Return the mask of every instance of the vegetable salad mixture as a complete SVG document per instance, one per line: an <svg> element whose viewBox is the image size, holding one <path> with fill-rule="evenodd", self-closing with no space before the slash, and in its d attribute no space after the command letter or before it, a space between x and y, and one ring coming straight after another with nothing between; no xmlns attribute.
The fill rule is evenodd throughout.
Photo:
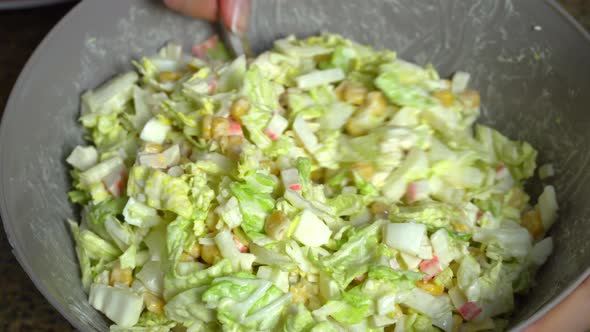
<svg viewBox="0 0 590 332"><path fill-rule="evenodd" d="M432 66L423 67L398 59L392 50L378 51L330 33L301 40L291 37L275 41L273 49L252 59L230 59L221 44L212 39L192 49L194 56L183 54L180 46L170 42L157 54L134 63L137 70L124 73L82 96L81 122L87 130L90 145L76 147L66 161L73 166L71 200L82 205L80 224L70 221L84 286L91 305L112 320L111 331L417 331L476 331L505 329L515 294L531 287L534 273L552 251L552 239L544 235L556 219L557 206L554 188L548 184L533 205L522 185L535 174L537 152L526 142L512 141L491 128L473 123L479 115L480 95L468 88L469 74L458 71L451 80L441 79ZM546 164L541 177L551 177L554 168Z"/></svg>

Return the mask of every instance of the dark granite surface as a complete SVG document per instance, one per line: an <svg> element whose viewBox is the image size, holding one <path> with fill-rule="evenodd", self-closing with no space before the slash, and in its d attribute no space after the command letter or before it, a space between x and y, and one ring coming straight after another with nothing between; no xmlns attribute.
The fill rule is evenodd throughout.
<svg viewBox="0 0 590 332"><path fill-rule="evenodd" d="M1 225L0 226L0 298L2 302L0 306L0 331L12 332L23 331L74 331L71 326L44 298L38 291L14 258ZM73 5L65 4L38 9L0 12L0 113L3 112L10 91L20 71L37 45L49 31ZM566 9L588 28L590 28L590 0L561 0Z"/></svg>
<svg viewBox="0 0 590 332"><path fill-rule="evenodd" d="M0 306L0 331L12 332L25 331L74 331L73 327L52 307L38 291L12 255L3 228L0 232L0 298L2 302ZM0 113L3 112L10 91L22 68L36 47L53 26L68 12L73 4L66 4L37 9L0 12Z"/></svg>

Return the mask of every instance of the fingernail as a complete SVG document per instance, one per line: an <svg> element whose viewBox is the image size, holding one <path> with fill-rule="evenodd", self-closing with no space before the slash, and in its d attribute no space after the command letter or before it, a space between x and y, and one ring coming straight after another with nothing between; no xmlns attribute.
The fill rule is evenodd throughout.
<svg viewBox="0 0 590 332"><path fill-rule="evenodd" d="M230 27L232 32L237 33L245 33L248 27L248 23L250 12L250 0L234 0L235 4L234 5L234 11L232 23Z"/></svg>
<svg viewBox="0 0 590 332"><path fill-rule="evenodd" d="M234 33L241 34L245 33L248 27L248 23L250 12L250 0L225 0L221 2L221 12L224 23L228 29Z"/></svg>

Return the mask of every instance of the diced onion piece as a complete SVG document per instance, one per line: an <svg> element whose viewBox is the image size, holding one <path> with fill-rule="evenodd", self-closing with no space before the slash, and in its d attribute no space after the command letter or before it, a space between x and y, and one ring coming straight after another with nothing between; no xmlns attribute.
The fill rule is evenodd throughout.
<svg viewBox="0 0 590 332"><path fill-rule="evenodd" d="M424 224L406 223L389 223L385 229L385 243L391 247L416 256L419 252L423 236L426 234L426 227Z"/></svg>
<svg viewBox="0 0 590 332"><path fill-rule="evenodd" d="M123 169L119 169L112 172L103 179L103 183L108 192L115 197L121 197L124 193L126 187L127 179L126 171Z"/></svg>
<svg viewBox="0 0 590 332"><path fill-rule="evenodd" d="M146 124L141 132L140 137L143 141L161 144L165 141L167 135L171 128L167 125L155 118L151 118Z"/></svg>
<svg viewBox="0 0 590 332"><path fill-rule="evenodd" d="M542 193L539 197L538 202L536 206L536 210L540 212L542 223L543 221L544 230L547 231L557 219L558 204L554 187L551 185L547 185L544 189Z"/></svg>
<svg viewBox="0 0 590 332"><path fill-rule="evenodd" d="M258 278L267 280L273 283L277 287L286 293L289 291L289 283L288 276L289 278L289 273L278 268L274 268L269 266L260 266L257 272L257 276Z"/></svg>
<svg viewBox="0 0 590 332"><path fill-rule="evenodd" d="M406 198L406 202L409 204L428 198L430 191L429 180L423 180L419 181L408 183L405 196Z"/></svg>
<svg viewBox="0 0 590 332"><path fill-rule="evenodd" d="M398 322L398 318L392 318L386 315L373 315L372 317L371 315L372 323L372 324L379 328L380 327L384 327L395 323Z"/></svg>
<svg viewBox="0 0 590 332"><path fill-rule="evenodd" d="M458 287L454 287L448 290L448 294L454 307L458 310L460 308L467 302L467 300L465 296Z"/></svg>
<svg viewBox="0 0 590 332"><path fill-rule="evenodd" d="M553 241L551 237L547 237L534 245L531 251L530 256L531 261L537 265L541 265L544 264L548 257L553 251Z"/></svg>
<svg viewBox="0 0 590 332"><path fill-rule="evenodd" d="M216 235L214 239L217 248L222 256L230 260L235 270L250 270L255 259L254 254L242 253L236 245L233 235L229 230L223 230ZM212 263L213 259L206 259L206 250L207 246L202 247L202 258L208 263Z"/></svg>
<svg viewBox="0 0 590 332"><path fill-rule="evenodd" d="M150 291L157 295L161 295L163 291L163 273L161 269L161 263L158 261L148 261L136 275L136 278L141 281L146 288Z"/></svg>
<svg viewBox="0 0 590 332"><path fill-rule="evenodd" d="M288 126L288 121L282 116L277 112L273 114L273 115L267 126L264 130L264 132L267 136L273 140L277 140L282 134Z"/></svg>
<svg viewBox="0 0 590 332"><path fill-rule="evenodd" d="M545 164L541 166L540 165L538 172L539 178L543 180L544 179L554 176L555 174L554 168L552 164Z"/></svg>
<svg viewBox="0 0 590 332"><path fill-rule="evenodd" d="M117 288L99 284L93 284L90 289L89 300L90 304L96 309L102 312L117 325L123 327L130 327L134 325L138 322L141 313L143 309L143 298L129 289Z"/></svg>
<svg viewBox="0 0 590 332"><path fill-rule="evenodd" d="M80 174L80 183L85 186L89 186L96 183L100 183L105 177L111 173L116 170L119 170L124 166L122 158L118 157L114 157L103 161L93 166Z"/></svg>
<svg viewBox="0 0 590 332"><path fill-rule="evenodd" d="M452 324L452 308L448 296L444 295L444 294L436 296L432 295L425 291L419 288L415 288L400 302L407 306L431 318L432 324L446 331L450 331Z"/></svg>
<svg viewBox="0 0 590 332"><path fill-rule="evenodd" d="M402 251L400 255L402 259L408 270L416 270L419 266L422 260L419 258L412 255L407 254L403 252ZM398 264L397 268L399 268L399 263L391 259L390 264L391 268L396 268L396 263Z"/></svg>
<svg viewBox="0 0 590 332"><path fill-rule="evenodd" d="M175 144L167 149L160 153L152 154L143 154L138 157L139 164L148 166L154 168L161 169L165 169L178 164L180 160L180 150L179 146Z"/></svg>
<svg viewBox="0 0 590 332"><path fill-rule="evenodd" d="M184 170L179 166L174 166L169 169L168 168L167 174L173 177L178 177L184 174Z"/></svg>
<svg viewBox="0 0 590 332"><path fill-rule="evenodd" d="M133 88L139 77L137 73L133 71L129 71L113 78L94 90L86 91L81 98L81 102L82 114L95 113L107 114L113 111L121 108L132 98L133 92Z"/></svg>
<svg viewBox="0 0 590 332"><path fill-rule="evenodd" d="M157 210L142 203L131 197L127 202L124 208L122 213L124 217L126 222L132 225L143 228L147 228L152 227L158 224L162 221L157 212Z"/></svg>
<svg viewBox="0 0 590 332"><path fill-rule="evenodd" d="M95 147L91 146L79 146L81 145L75 147L75 148L65 161L77 169L84 171L88 169L96 164L98 160L98 153Z"/></svg>
<svg viewBox="0 0 590 332"><path fill-rule="evenodd" d="M332 69L320 70L316 70L311 72L295 78L296 83L298 88L304 89L308 89L316 86L328 84L340 81L344 79L345 75L341 68L334 68Z"/></svg>
<svg viewBox="0 0 590 332"><path fill-rule="evenodd" d="M431 243L433 247L434 252L440 263L442 267L446 267L455 258L456 254L451 246L450 239L447 230L443 229L438 229L435 233L431 235Z"/></svg>
<svg viewBox="0 0 590 332"><path fill-rule="evenodd" d="M327 54L332 52L331 49L316 45L308 46L299 46L291 44L289 38L285 38L274 41L274 47L280 52L289 55L297 57L313 57L319 55Z"/></svg>
<svg viewBox="0 0 590 332"><path fill-rule="evenodd" d="M293 234L293 238L294 238L303 244L310 247L318 247L328 243L329 240L332 233L328 226L314 214L306 208L300 216L300 220Z"/></svg>
<svg viewBox="0 0 590 332"><path fill-rule="evenodd" d="M294 168L289 168L291 169L287 169L281 170L281 177L284 187L292 190L299 191L302 189L301 182L300 184L299 174L298 170Z"/></svg>
<svg viewBox="0 0 590 332"><path fill-rule="evenodd" d="M396 297L392 294L387 294L382 296L377 299L377 313L380 315L385 315L395 310Z"/></svg>
<svg viewBox="0 0 590 332"><path fill-rule="evenodd" d="M318 142L317 138L307 123L303 119L300 115L295 120L293 124L293 129L300 140L308 151L312 153L316 150L318 146Z"/></svg>
<svg viewBox="0 0 590 332"><path fill-rule="evenodd" d="M467 88L470 78L470 74L466 72L458 71L453 76L451 84L451 88L452 92L456 94L462 92Z"/></svg>
<svg viewBox="0 0 590 332"><path fill-rule="evenodd" d="M421 244L418 255L418 257L425 260L429 260L433 258L433 249L429 239L427 235L424 235Z"/></svg>

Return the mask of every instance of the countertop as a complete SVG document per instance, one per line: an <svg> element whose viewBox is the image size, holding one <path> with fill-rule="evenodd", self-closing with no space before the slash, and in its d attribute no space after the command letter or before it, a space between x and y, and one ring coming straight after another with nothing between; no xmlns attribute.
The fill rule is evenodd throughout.
<svg viewBox="0 0 590 332"><path fill-rule="evenodd" d="M73 327L50 305L38 291L12 255L11 250L0 223L0 298L3 302L0 306L0 331L12 332L23 331L74 331ZM64 4L36 9L0 12L0 44L3 48L0 52L0 115L3 110L11 89L20 71L35 48L49 31L71 8L73 4ZM590 29L590 0L561 0L566 9L571 13L583 24Z"/></svg>

